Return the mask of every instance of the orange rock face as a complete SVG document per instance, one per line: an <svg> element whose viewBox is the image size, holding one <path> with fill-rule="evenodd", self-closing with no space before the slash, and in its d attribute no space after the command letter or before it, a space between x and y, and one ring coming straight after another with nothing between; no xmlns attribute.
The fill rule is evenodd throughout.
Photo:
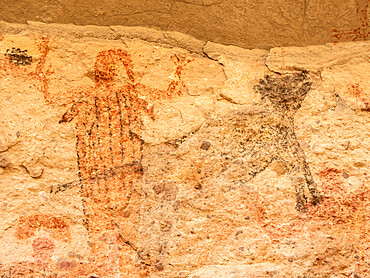
<svg viewBox="0 0 370 278"><path fill-rule="evenodd" d="M5 23L0 40L0 277L7 277L286 277L369 277L369 137L369 83L368 42L355 42L313 46L276 48L269 50L250 50L198 41L192 38L181 39L178 33L163 33L149 29L83 27L31 24L26 26Z"/></svg>

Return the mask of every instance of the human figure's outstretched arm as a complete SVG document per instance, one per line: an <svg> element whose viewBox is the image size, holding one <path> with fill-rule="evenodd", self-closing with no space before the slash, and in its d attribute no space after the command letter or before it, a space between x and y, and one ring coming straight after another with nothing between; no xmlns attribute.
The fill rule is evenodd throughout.
<svg viewBox="0 0 370 278"><path fill-rule="evenodd" d="M174 75L175 75L175 79L171 81L166 91L168 97L170 97L181 94L181 87L184 87L184 83L181 79L182 72L184 67L193 60L182 58L181 58L176 55L173 55L172 58L173 59L176 66L176 69Z"/></svg>
<svg viewBox="0 0 370 278"><path fill-rule="evenodd" d="M174 74L174 78L171 81L168 86L165 90L161 89L151 88L139 83L135 84L135 89L141 96L145 97L145 101L150 102L165 99L170 99L174 97L182 95L183 89L185 85L181 78L182 72L185 66L193 60L186 58L181 58L174 54L171 58L172 58L176 67Z"/></svg>

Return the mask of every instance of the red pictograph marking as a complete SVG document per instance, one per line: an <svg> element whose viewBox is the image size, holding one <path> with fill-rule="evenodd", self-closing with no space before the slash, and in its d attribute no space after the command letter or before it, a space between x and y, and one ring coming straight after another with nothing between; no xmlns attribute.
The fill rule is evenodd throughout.
<svg viewBox="0 0 370 278"><path fill-rule="evenodd" d="M32 277L36 276L65 277L67 276L59 276L60 271L56 266L52 259L52 256L56 247L53 239L70 242L70 234L69 225L64 218L56 216L41 214L36 214L20 218L17 227L16 234L16 238L20 240L25 240L34 237L37 231L43 230L43 231L48 233L52 237L38 237L32 240L33 258L35 259L31 261L25 261L13 263L13 264L0 266L0 273L5 277ZM76 275L68 275L68 277L79 277Z"/></svg>
<svg viewBox="0 0 370 278"><path fill-rule="evenodd" d="M304 215L300 214L294 218L290 218L289 221L283 219L277 218L271 219L267 210L269 205L267 201L258 192L254 192L248 194L248 206L249 206L253 216L253 220L268 237L271 241L275 241L281 238L288 238L296 235L302 232L305 225Z"/></svg>
<svg viewBox="0 0 370 278"><path fill-rule="evenodd" d="M51 239L43 237L41 237L35 239L32 244L33 250L34 251L33 256L36 260L46 261L50 260L55 248L55 244L54 243Z"/></svg>
<svg viewBox="0 0 370 278"><path fill-rule="evenodd" d="M108 240L125 245L120 252L120 272L131 277L138 277L146 271L137 268L133 260L135 251L131 242L135 240L135 229L138 219L137 215L139 190L133 186L135 182L141 177L142 173L141 163L142 159L142 141L138 134L142 127L139 115L153 116L153 109L148 101L152 101L160 99L168 99L181 95L183 86L181 76L184 66L191 60L182 59L177 56L173 56L176 67L175 72L176 80L172 80L166 90L155 89L147 87L135 80L132 61L130 55L122 49L110 49L98 53L94 67L95 87L77 92L78 96L70 109L62 116L61 123L76 120L77 153L79 173L84 203L84 212L86 217L95 264L104 266L109 264L107 254L109 248ZM117 86L115 82L119 66L123 66L127 81L124 86ZM105 233L106 241L100 239ZM119 238L111 232L118 232ZM141 96L145 96L145 100Z"/></svg>
<svg viewBox="0 0 370 278"><path fill-rule="evenodd" d="M40 229L43 229L51 233L51 237L64 241L69 241L70 237L69 224L61 217L49 215L39 214L29 216L20 218L17 228L16 235L17 239L26 239L31 237L35 235L36 231Z"/></svg>
<svg viewBox="0 0 370 278"><path fill-rule="evenodd" d="M324 220L325 218L329 223L338 224L343 224L347 226L353 226L352 229L362 229L363 222L365 218L363 217L366 213L366 209L370 192L368 188L363 188L352 192L345 186L344 179L342 172L337 169L329 168L319 173L320 181L324 198L322 204L316 207L311 207L308 213L310 216ZM352 215L351 219L347 218Z"/></svg>
<svg viewBox="0 0 370 278"><path fill-rule="evenodd" d="M94 65L95 87L76 92L71 96L66 94L58 96L51 95L49 91L49 78L53 72L47 64L47 57L50 51L51 42L47 37L43 37L36 43L40 54L37 64L32 67L24 66L7 59L6 55L0 57L0 76L9 76L32 81L34 86L43 93L46 101L51 104L64 97L72 100L73 105L63 116L60 122L69 122L76 119L77 152L80 181L84 203L84 212L86 216L93 256L93 262L74 269L76 276L92 272L107 276L115 272L117 257L120 257L120 273L130 277L140 277L149 271L133 260L137 251L131 242L135 239L135 229L137 221L138 196L139 192L133 185L141 176L142 142L137 132L142 128L139 115L153 116L153 108L149 103L162 99L169 99L181 95L184 85L181 79L183 67L191 61L175 55L171 56L176 66L173 79L165 90L150 88L142 84L135 79L131 57L127 52L121 49L112 49L99 52ZM17 238L24 239L34 236L39 228L51 233L51 237L69 241L70 237L69 226L61 218L49 215L33 215L20 219L16 234ZM42 247L37 256L46 257L55 247L46 240L35 240L34 248ZM118 73L118 67L123 67L127 78L126 85L116 86L115 79ZM28 262L14 265L18 270L37 269L35 263ZM113 253L111 249L112 244L119 245ZM112 255L110 259L108 253Z"/></svg>
<svg viewBox="0 0 370 278"><path fill-rule="evenodd" d="M320 181L320 188L322 189L324 198L322 203L315 207L311 207L307 214L310 220L318 226L317 229L323 231L328 230L333 237L337 239L338 244L345 242L351 246L355 246L347 256L347 260L356 266L356 270L363 277L367 277L369 273L369 268L366 262L366 247L370 239L367 232L369 220L370 190L369 185L364 185L360 188L354 189L352 184L346 185L345 178L349 175L337 169L329 168L319 173Z"/></svg>
<svg viewBox="0 0 370 278"><path fill-rule="evenodd" d="M257 192L249 194L248 203L254 215L254 219L263 232L267 234L271 240L277 240L283 238L295 237L308 228L312 234L319 230L329 230L333 233L335 231L343 237L343 231L351 231L352 237L365 235L366 227L369 218L368 211L370 196L370 191L368 186L364 185L360 188L355 190L350 190L345 183L345 179L342 171L334 168L329 168L322 171L318 174L319 180L319 184L323 198L322 202L315 206L310 204L304 213L288 219L288 221L276 216L272 219L267 212L268 203Z"/></svg>
<svg viewBox="0 0 370 278"><path fill-rule="evenodd" d="M50 103L49 84L49 78L53 72L50 65L46 70L46 59L49 52L51 43L48 37L41 37L41 39L36 42L40 56L34 70L30 70L27 66L23 67L15 64L13 62L1 55L0 60L0 77L5 76L12 76L26 80L30 80L33 82L33 86L43 93L46 100ZM0 36L0 42L5 38Z"/></svg>
<svg viewBox="0 0 370 278"><path fill-rule="evenodd" d="M343 29L341 30L334 29L333 32L334 34L331 36L335 38L335 43L339 42L341 40L349 40L356 41L361 40L366 41L368 38L369 31L368 30L369 26L368 17L368 10L369 6L368 1L362 8L358 1L356 1L357 8L356 9L356 13L361 22L359 27L354 29L348 30Z"/></svg>
<svg viewBox="0 0 370 278"><path fill-rule="evenodd" d="M363 103L365 107L361 109L364 111L370 111L370 100L367 98L365 93L363 89L361 88L359 83L354 83L356 84L350 84L347 88L346 92L345 93L349 95L354 97L362 102L364 102Z"/></svg>
<svg viewBox="0 0 370 278"><path fill-rule="evenodd" d="M363 95L363 91L360 88L359 84L357 83L355 84L350 84L347 88L347 89L346 93L357 98L359 98Z"/></svg>
<svg viewBox="0 0 370 278"><path fill-rule="evenodd" d="M33 78L39 81L39 85L35 85L43 94L44 92L44 96L47 101L50 99L48 78L53 72L50 65L45 71L46 58L50 50L50 40L46 37L42 37L41 41L37 42L38 49L41 55L41 56L36 66L36 67L35 71L30 74L31 77L35 77Z"/></svg>

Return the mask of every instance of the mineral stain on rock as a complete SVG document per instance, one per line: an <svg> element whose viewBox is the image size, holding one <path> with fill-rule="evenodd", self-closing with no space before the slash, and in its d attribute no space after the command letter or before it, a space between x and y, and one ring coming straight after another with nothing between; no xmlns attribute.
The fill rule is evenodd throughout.
<svg viewBox="0 0 370 278"><path fill-rule="evenodd" d="M207 150L211 147L211 143L208 141L203 141L200 147L202 150Z"/></svg>

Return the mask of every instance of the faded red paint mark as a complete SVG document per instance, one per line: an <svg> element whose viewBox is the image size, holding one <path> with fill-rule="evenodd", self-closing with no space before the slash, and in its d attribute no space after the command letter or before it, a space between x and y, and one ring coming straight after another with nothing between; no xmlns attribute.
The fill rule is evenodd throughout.
<svg viewBox="0 0 370 278"><path fill-rule="evenodd" d="M69 241L70 237L69 224L61 217L49 215L37 214L39 215L34 215L23 217L20 219L17 227L16 236L19 239L26 239L31 237L35 235L36 231L40 229L43 229L51 233L53 238L65 241Z"/></svg>
<svg viewBox="0 0 370 278"><path fill-rule="evenodd" d="M343 172L338 169L329 168L319 173L319 186L322 192L323 201L315 206L311 204L308 206L306 211L288 219L278 215L272 217L268 213L269 202L257 192L249 193L247 206L248 205L253 216L252 218L262 231L267 234L272 241L288 238L295 237L303 232L314 234L318 230L326 231L331 234L335 234L339 238L346 236L351 236L354 242L360 246L370 239L368 234L366 234L367 224L370 220L370 216L368 212L370 205L370 190L369 186L364 184L361 188L352 191L345 183Z"/></svg>
<svg viewBox="0 0 370 278"><path fill-rule="evenodd" d="M277 241L282 238L289 238L298 234L301 233L305 225L305 214L299 214L296 218L290 219L287 221L284 219L271 219L268 213L266 208L269 206L269 202L262 196L257 192L248 194L248 199L249 197L248 206L249 206L253 216L253 220L268 237L272 241Z"/></svg>
<svg viewBox="0 0 370 278"><path fill-rule="evenodd" d="M26 80L31 80L35 88L36 88L44 94L46 100L50 103L49 85L49 78L53 72L50 65L46 70L46 58L50 50L50 46L51 42L47 37L43 37L38 41L36 42L39 52L41 55L39 60L36 65L35 70L31 71L26 67L17 66L8 59L4 58L4 56L0 54L0 77L9 75ZM2 37L0 41L4 38Z"/></svg>
<svg viewBox="0 0 370 278"><path fill-rule="evenodd" d="M367 210L369 203L370 191L369 187L363 187L352 192L345 184L342 172L337 169L329 168L319 173L321 186L324 196L323 203L316 207L311 207L308 213L308 215L314 219L318 219L327 221L326 225L342 225L346 227L351 228L353 233L360 233L366 226L366 221L370 220Z"/></svg>
<svg viewBox="0 0 370 278"><path fill-rule="evenodd" d="M306 238L307 240L320 238L322 242L319 247L322 248L322 253L318 252L317 258L313 267L318 269L321 274L321 269L328 268L328 255L333 261L340 260L345 260L347 265L355 265L357 274L358 273L363 277L368 277L369 273L368 260L369 257L367 247L370 240L370 235L368 232L368 224L370 220L369 210L370 204L370 188L368 184L364 184L359 188L355 190L344 180L349 175L338 169L333 168L329 168L319 172L319 185L322 191L323 200L315 206L310 205L304 213L286 219L279 215L270 216L267 212L270 205L264 198L255 193L250 195L250 205L254 221L265 235L272 241L270 242L280 244L282 240L302 238ZM322 238L322 236L318 236L319 233L328 235L328 238ZM341 250L337 253L335 250Z"/></svg>
<svg viewBox="0 0 370 278"><path fill-rule="evenodd" d="M333 32L334 34L331 36L335 38L335 43L339 42L341 40L350 40L354 41L361 40L366 41L368 38L369 31L368 30L369 26L368 17L368 10L369 6L368 1L364 7L361 7L360 2L356 1L357 8L356 9L356 14L360 21L360 26L357 28L350 30L346 30L344 29L340 30L334 29Z"/></svg>
<svg viewBox="0 0 370 278"><path fill-rule="evenodd" d="M367 96L363 89L361 88L359 83L354 83L356 84L351 84L347 87L346 94L351 96L354 97L364 103L364 108L361 109L364 111L370 111L370 100L368 100Z"/></svg>
<svg viewBox="0 0 370 278"><path fill-rule="evenodd" d="M364 93L360 88L359 83L355 83L357 84L352 84L347 87L347 89L346 93L357 98L360 98L363 94Z"/></svg>
<svg viewBox="0 0 370 278"><path fill-rule="evenodd" d="M34 258L39 260L46 261L50 260L55 248L55 244L52 240L48 238L43 237L41 238L37 238L33 241L32 246L34 251L33 256Z"/></svg>
<svg viewBox="0 0 370 278"><path fill-rule="evenodd" d="M29 75L32 76L37 80L39 84L35 84L36 88L37 88L43 93L46 100L50 102L49 85L48 77L53 73L50 66L46 69L45 70L46 58L50 50L50 40L46 37L42 37L41 41L37 42L38 49L41 55L41 56L34 72Z"/></svg>
<svg viewBox="0 0 370 278"><path fill-rule="evenodd" d="M98 53L94 67L95 87L76 92L75 101L71 108L62 116L61 123L76 120L77 154L80 179L85 213L95 265L101 265L109 273L114 272L113 267L106 269L112 263L112 256L119 256L120 266L120 274L129 277L139 277L146 273L147 269L140 269L134 260L136 251L132 244L136 236L136 231L139 189L135 187L135 183L142 175L141 163L142 159L142 141L138 134L142 127L140 115L153 116L153 109L148 102L160 99L169 99L182 94L181 90L184 85L181 80L182 69L189 61L173 56L176 67L175 72L176 80L171 81L166 90L148 88L135 80L132 61L130 55L122 49L111 49ZM127 83L122 86L116 86L115 79L119 65L123 67L126 73ZM116 255L107 256L112 244L121 249ZM116 240L113 231L118 232L120 239ZM145 96L145 100L141 96Z"/></svg>
<svg viewBox="0 0 370 278"><path fill-rule="evenodd" d="M57 262L58 266L58 267L64 270L72 270L76 268L77 267L77 263L73 260L61 260Z"/></svg>
<svg viewBox="0 0 370 278"><path fill-rule="evenodd" d="M44 237L41 237L34 239L32 245L33 249L33 253L34 261L29 261L17 262L10 265L4 266L0 265L0 273L1 277L7 278L16 277L79 277L76 275L69 275L68 273L61 271L53 261L52 258L55 249L55 245L52 239Z"/></svg>
<svg viewBox="0 0 370 278"><path fill-rule="evenodd" d="M318 230L329 233L333 238L333 246L347 246L347 254L341 256L345 256L348 265L352 264L356 266L356 271L363 277L368 277L369 271L367 251L366 249L370 240L370 235L368 232L368 224L370 220L369 210L370 204L370 188L367 184L355 190L351 189L352 185L347 185L344 179L343 172L337 169L329 168L319 173L321 187L324 197L323 202L316 207L311 207L307 214L311 223L316 225ZM328 264L324 261L317 266L324 267Z"/></svg>

